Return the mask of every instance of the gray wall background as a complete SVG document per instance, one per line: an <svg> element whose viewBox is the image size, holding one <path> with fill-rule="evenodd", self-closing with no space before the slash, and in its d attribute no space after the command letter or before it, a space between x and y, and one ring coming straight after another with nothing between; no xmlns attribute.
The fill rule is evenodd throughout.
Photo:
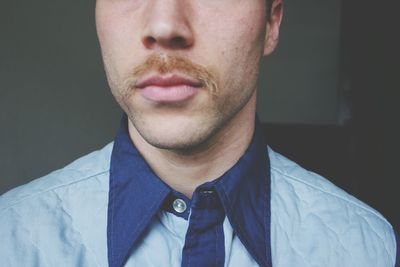
<svg viewBox="0 0 400 267"><path fill-rule="evenodd" d="M94 13L94 1L75 1L45 0L33 1L8 0L0 2L0 194L15 186L41 176L70 162L78 157L101 147L112 140L119 123L121 111L113 99L106 82L95 32ZM340 124L347 118L345 106L340 102L341 93L338 66L340 15L340 0L287 0L285 8L285 17L281 32L280 45L275 54L266 60L262 67L260 82L258 107L261 119L265 122L288 124Z"/></svg>

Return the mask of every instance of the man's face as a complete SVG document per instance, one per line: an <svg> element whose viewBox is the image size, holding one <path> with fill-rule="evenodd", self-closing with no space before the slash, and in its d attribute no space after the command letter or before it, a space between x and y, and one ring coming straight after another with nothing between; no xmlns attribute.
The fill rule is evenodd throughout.
<svg viewBox="0 0 400 267"><path fill-rule="evenodd" d="M113 95L126 113L134 127L147 142L156 147L171 149L189 149L197 147L209 140L228 122L248 105L255 105L256 84L260 60L265 53L266 27L266 4L264 0L97 0L96 13L97 29L108 79Z"/></svg>

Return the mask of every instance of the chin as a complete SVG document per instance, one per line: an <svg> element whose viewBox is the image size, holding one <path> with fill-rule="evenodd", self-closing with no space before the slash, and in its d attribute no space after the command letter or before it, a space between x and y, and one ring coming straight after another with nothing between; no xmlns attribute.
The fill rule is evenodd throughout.
<svg viewBox="0 0 400 267"><path fill-rule="evenodd" d="M206 116L192 116L185 117L181 115L179 116L157 116L150 118L148 117L133 121L134 126L142 138L149 144L155 147L162 149L181 151L192 151L201 147L210 140L216 131L218 123L216 123L211 119Z"/></svg>
<svg viewBox="0 0 400 267"><path fill-rule="evenodd" d="M153 139L149 138L151 139L146 140L149 144L159 149L169 150L172 151L187 152L196 150L200 148L203 142L202 142L198 140L178 140L180 141L174 140L167 140Z"/></svg>
<svg viewBox="0 0 400 267"><path fill-rule="evenodd" d="M186 128L170 126L174 128L168 128L148 129L144 131L139 131L141 135L145 140L148 143L155 147L162 149L182 151L187 151L194 150L202 146L206 141L210 139L210 134L208 130L191 127L192 128Z"/></svg>

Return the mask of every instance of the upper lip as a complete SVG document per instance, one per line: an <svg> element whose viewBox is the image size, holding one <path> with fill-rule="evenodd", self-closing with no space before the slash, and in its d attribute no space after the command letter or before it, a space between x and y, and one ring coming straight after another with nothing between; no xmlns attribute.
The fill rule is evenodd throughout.
<svg viewBox="0 0 400 267"><path fill-rule="evenodd" d="M182 85L186 85L194 87L200 87L202 86L202 82L196 79L190 78L191 77L186 77L181 75L173 74L174 75L163 76L157 75L141 80L138 81L135 86L137 88L144 88L148 86L154 86L165 87Z"/></svg>

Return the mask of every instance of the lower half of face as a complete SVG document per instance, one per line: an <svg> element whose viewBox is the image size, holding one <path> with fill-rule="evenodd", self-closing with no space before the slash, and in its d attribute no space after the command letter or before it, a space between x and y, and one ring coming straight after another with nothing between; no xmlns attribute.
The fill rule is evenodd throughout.
<svg viewBox="0 0 400 267"><path fill-rule="evenodd" d="M245 110L254 111L255 101L249 101L255 94L256 85L260 61L263 55L265 36L265 2L260 0L238 1L172 1L167 4L162 1L103 1L97 0L97 27L109 84L117 101L129 117L133 126L148 143L159 148L174 149L194 149L209 142L226 128L225 126ZM169 89L153 88L159 85L177 85L183 76L193 87ZM159 56L157 60L151 59L157 52ZM253 118L255 114L250 114L247 119ZM246 106L253 105L253 108L245 108ZM180 38L175 38L178 33Z"/></svg>
<svg viewBox="0 0 400 267"><path fill-rule="evenodd" d="M228 123L249 104L251 97L255 97L256 83L242 82L248 80L248 76L244 79L224 79L216 78L212 86L208 83L203 83L202 86L185 88L181 87L164 89L150 87L138 88L123 79L113 82L111 76L109 79L113 94L117 101L128 116L133 126L146 142L158 148L174 150L189 150L198 148L212 140L224 127ZM168 90L175 90L175 92L164 92ZM249 80L256 80L256 76Z"/></svg>

